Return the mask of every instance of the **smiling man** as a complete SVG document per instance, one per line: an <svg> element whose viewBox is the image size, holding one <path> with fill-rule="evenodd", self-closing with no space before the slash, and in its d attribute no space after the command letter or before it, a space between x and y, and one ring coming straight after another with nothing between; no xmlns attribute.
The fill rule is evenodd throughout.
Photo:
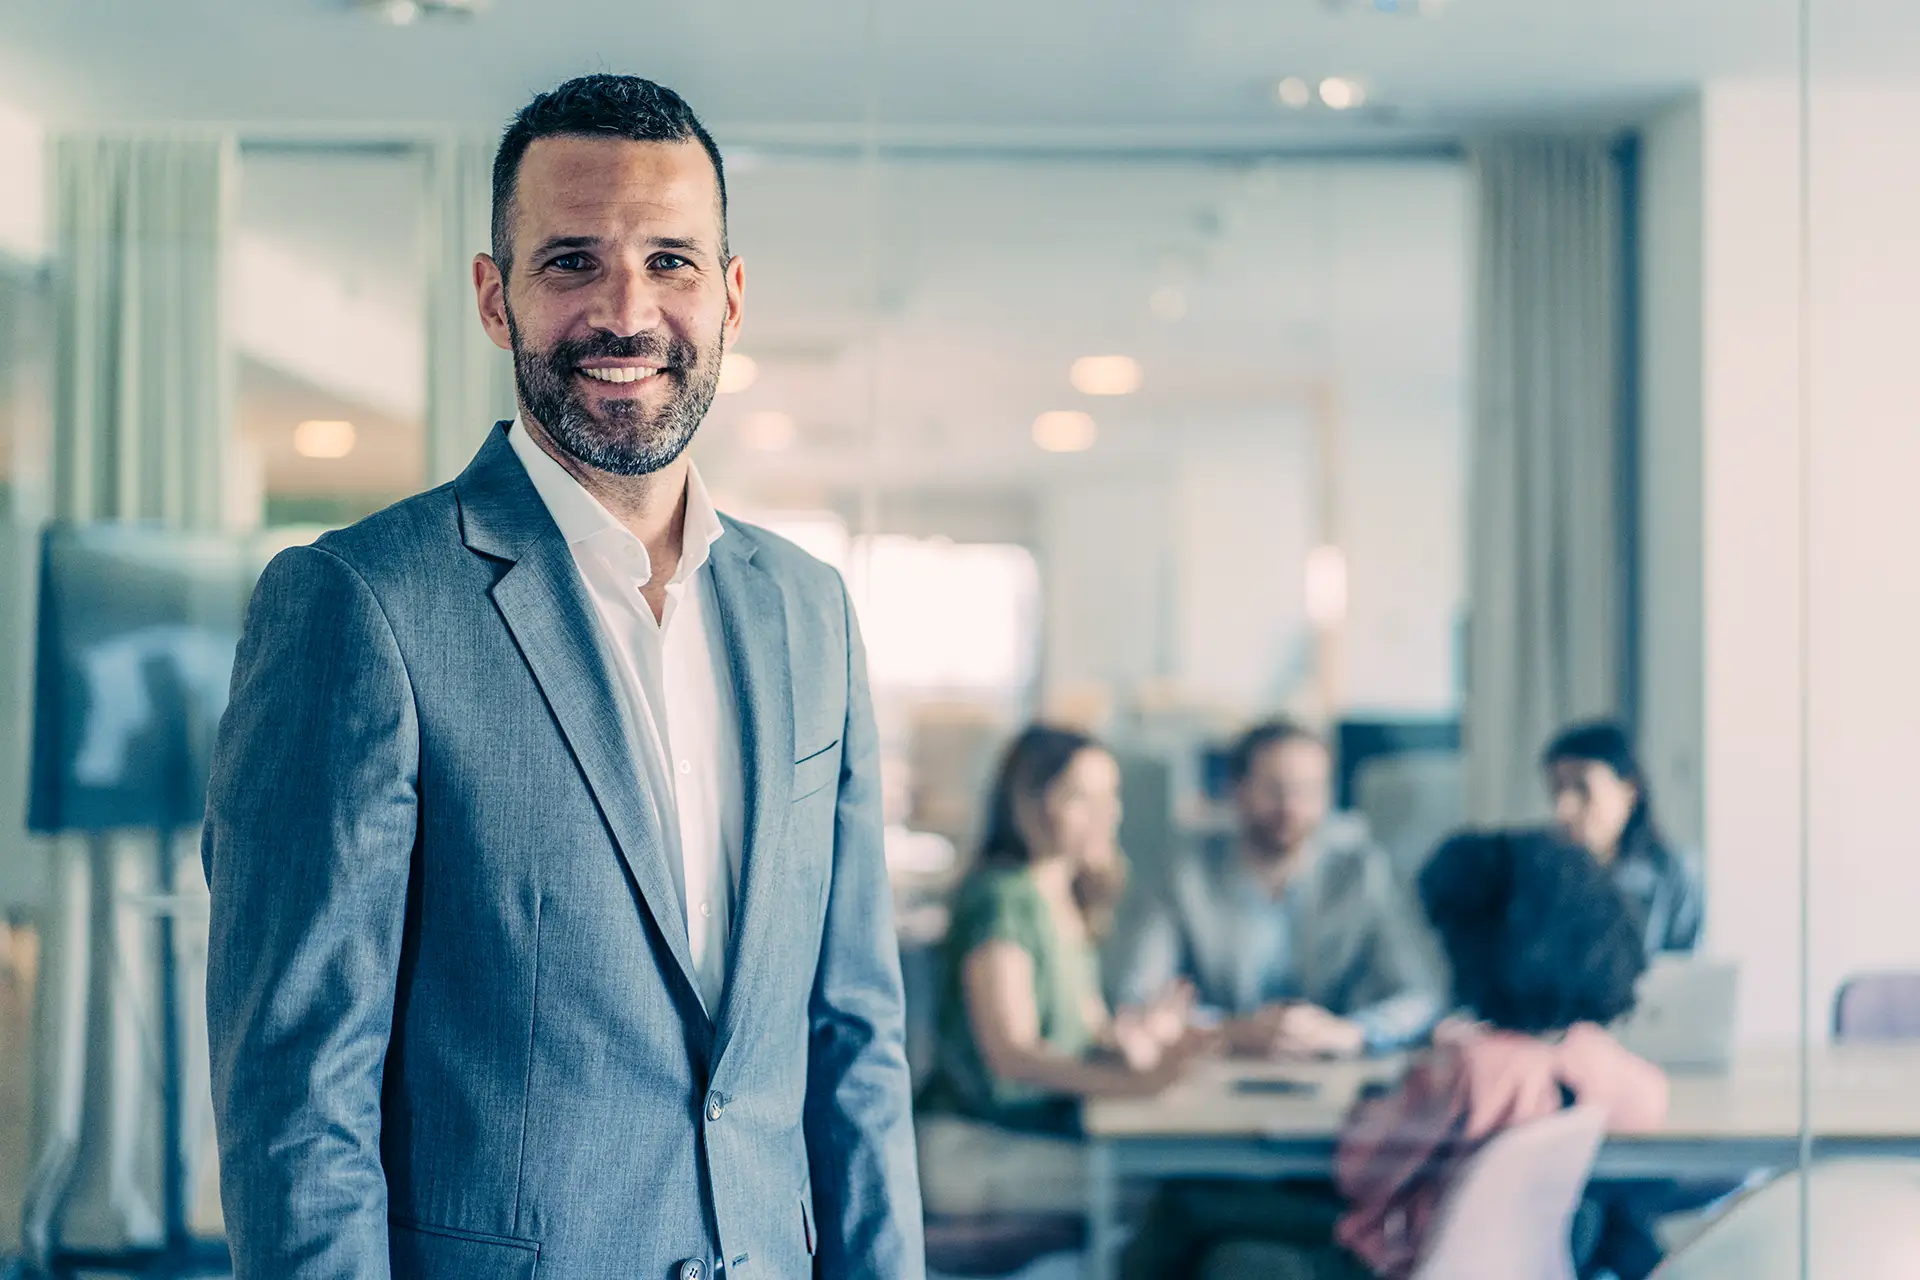
<svg viewBox="0 0 1920 1280"><path fill-rule="evenodd" d="M745 270L727 247L724 167L711 139L679 96L645 80L601 74L536 97L504 134L494 171L493 251L473 264L481 322L515 361L520 406L456 481L273 560L255 590L216 752L203 851L213 896L208 1002L226 1220L240 1280L626 1278L918 1277L923 1270L899 974L881 846L877 747L859 638L840 578L787 543L717 514L685 451L713 399L723 354L741 326Z"/></svg>

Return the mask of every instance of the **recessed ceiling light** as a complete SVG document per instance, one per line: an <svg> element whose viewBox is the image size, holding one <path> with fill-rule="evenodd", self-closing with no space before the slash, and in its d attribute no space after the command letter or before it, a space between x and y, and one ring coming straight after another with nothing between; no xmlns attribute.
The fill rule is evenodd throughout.
<svg viewBox="0 0 1920 1280"><path fill-rule="evenodd" d="M1313 94L1312 87L1306 79L1296 76L1290 76L1280 80L1276 91L1278 100L1285 106L1295 109L1303 109L1311 105Z"/></svg>
<svg viewBox="0 0 1920 1280"><path fill-rule="evenodd" d="M724 394L746 391L753 385L757 377L757 363L751 357L735 352L727 352L724 356L717 386L718 392Z"/></svg>
<svg viewBox="0 0 1920 1280"><path fill-rule="evenodd" d="M1092 448L1097 436L1097 427L1092 417L1085 412L1069 410L1056 410L1040 414L1034 422L1032 430L1034 442L1043 450L1055 453L1079 452Z"/></svg>
<svg viewBox="0 0 1920 1280"><path fill-rule="evenodd" d="M452 17L464 18L474 16L481 6L481 0L358 0L358 7L378 20L393 26L409 26L423 18Z"/></svg>
<svg viewBox="0 0 1920 1280"><path fill-rule="evenodd" d="M1116 396L1130 394L1138 390L1141 384L1141 371L1138 362L1125 355L1084 356L1074 362L1070 370L1070 381L1074 388L1084 394L1098 396Z"/></svg>
<svg viewBox="0 0 1920 1280"><path fill-rule="evenodd" d="M1326 8L1341 12L1366 12L1385 17L1437 17L1447 6L1447 0L1325 0Z"/></svg>
<svg viewBox="0 0 1920 1280"><path fill-rule="evenodd" d="M300 456L316 459L339 459L351 453L356 443L356 430L351 422L342 420L306 420L296 425L293 435L294 449Z"/></svg>
<svg viewBox="0 0 1920 1280"><path fill-rule="evenodd" d="M748 448L762 452L779 452L790 448L797 439L797 423L791 415L777 410L762 410L747 415L741 422L741 435Z"/></svg>
<svg viewBox="0 0 1920 1280"><path fill-rule="evenodd" d="M1340 111L1362 106L1366 99L1365 89L1356 81L1347 77L1331 76L1321 80L1318 89L1320 99L1325 106L1333 110Z"/></svg>

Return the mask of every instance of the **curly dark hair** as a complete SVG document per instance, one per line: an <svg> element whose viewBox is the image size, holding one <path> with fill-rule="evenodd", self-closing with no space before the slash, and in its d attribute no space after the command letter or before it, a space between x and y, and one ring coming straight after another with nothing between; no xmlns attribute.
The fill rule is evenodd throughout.
<svg viewBox="0 0 1920 1280"><path fill-rule="evenodd" d="M1603 869L1586 852L1545 831L1502 831L1459 834L1443 844L1419 877L1419 897L1452 966L1456 1002L1482 1020L1506 1030L1534 1034L1563 1030L1579 1022L1611 1023L1633 1009L1636 985L1647 964L1641 931L1632 911Z"/></svg>
<svg viewBox="0 0 1920 1280"><path fill-rule="evenodd" d="M699 142L712 163L718 188L722 259L731 257L727 244L727 194L724 166L719 147L684 99L672 90L637 76L601 73L577 77L537 96L517 114L501 138L492 169L492 254L503 276L509 272L513 253L512 210L520 165L530 145L539 138L557 136L607 137L642 142Z"/></svg>

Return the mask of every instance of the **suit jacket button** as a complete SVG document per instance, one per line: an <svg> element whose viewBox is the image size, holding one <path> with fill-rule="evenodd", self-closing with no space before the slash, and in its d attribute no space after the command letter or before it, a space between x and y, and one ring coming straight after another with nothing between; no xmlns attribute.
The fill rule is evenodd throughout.
<svg viewBox="0 0 1920 1280"><path fill-rule="evenodd" d="M717 1091L709 1095L706 1111L706 1115L709 1122L716 1122L721 1118L728 1100L724 1094Z"/></svg>
<svg viewBox="0 0 1920 1280"><path fill-rule="evenodd" d="M705 1273L705 1269L701 1261L696 1259L689 1259L682 1262L679 1267L677 1280L702 1280Z"/></svg>

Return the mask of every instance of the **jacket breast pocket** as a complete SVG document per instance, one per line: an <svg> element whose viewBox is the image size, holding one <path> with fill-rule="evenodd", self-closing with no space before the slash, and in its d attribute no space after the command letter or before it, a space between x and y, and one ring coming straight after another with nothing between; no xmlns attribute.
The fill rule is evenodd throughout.
<svg viewBox="0 0 1920 1280"><path fill-rule="evenodd" d="M794 768L792 795L795 802L805 799L838 781L841 764L840 743L837 739L825 747L796 762Z"/></svg>
<svg viewBox="0 0 1920 1280"><path fill-rule="evenodd" d="M389 1222L389 1249L392 1280L535 1280L540 1253L537 1242L394 1220Z"/></svg>

